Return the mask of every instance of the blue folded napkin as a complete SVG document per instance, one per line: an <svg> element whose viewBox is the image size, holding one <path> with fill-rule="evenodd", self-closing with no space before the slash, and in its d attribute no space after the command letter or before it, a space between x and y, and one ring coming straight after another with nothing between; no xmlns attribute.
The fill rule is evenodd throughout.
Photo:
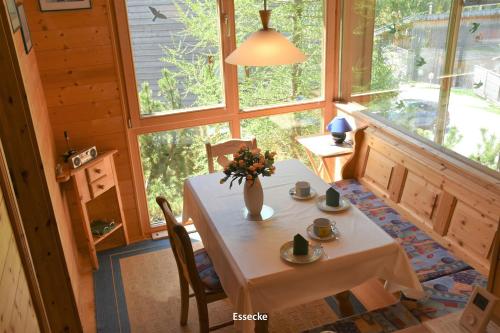
<svg viewBox="0 0 500 333"><path fill-rule="evenodd" d="M307 255L308 253L308 242L304 237L299 234L294 235L293 250L293 254L296 255Z"/></svg>
<svg viewBox="0 0 500 333"><path fill-rule="evenodd" d="M332 187L330 187L326 192L326 205L334 207L338 207L339 206L340 196L339 192L338 192Z"/></svg>

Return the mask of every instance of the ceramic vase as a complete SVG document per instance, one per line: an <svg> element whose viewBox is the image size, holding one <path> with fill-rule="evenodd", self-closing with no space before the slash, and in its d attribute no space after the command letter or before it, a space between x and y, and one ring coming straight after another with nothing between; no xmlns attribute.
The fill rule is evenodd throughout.
<svg viewBox="0 0 500 333"><path fill-rule="evenodd" d="M250 216L259 216L262 210L263 204L263 190L259 178L258 178L251 182L245 181L244 190L244 198L245 204Z"/></svg>

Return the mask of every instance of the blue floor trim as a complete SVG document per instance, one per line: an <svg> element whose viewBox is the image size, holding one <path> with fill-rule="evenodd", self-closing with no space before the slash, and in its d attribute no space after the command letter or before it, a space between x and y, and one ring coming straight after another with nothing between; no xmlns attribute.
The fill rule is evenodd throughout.
<svg viewBox="0 0 500 333"><path fill-rule="evenodd" d="M130 329L125 296L121 274L120 259L136 255L160 250L170 248L170 243L168 239L162 240L150 240L137 243L124 247L117 248L98 253L99 270L94 273L94 284L96 312L97 333L129 333Z"/></svg>
<svg viewBox="0 0 500 333"><path fill-rule="evenodd" d="M98 253L99 270L94 273L94 285L95 297L97 333L130 333L130 327L123 283L121 274L120 259L132 256L170 248L170 243L168 239L161 240L150 240L137 243L124 247L116 248ZM342 317L339 309L337 299L333 296L329 296L324 299L340 319ZM365 308L351 292L350 299L356 315L367 311ZM198 240L192 239L193 243Z"/></svg>

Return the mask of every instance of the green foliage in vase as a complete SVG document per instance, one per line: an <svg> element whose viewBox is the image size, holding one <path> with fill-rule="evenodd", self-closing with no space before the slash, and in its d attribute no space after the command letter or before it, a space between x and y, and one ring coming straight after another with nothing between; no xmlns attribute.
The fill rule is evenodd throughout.
<svg viewBox="0 0 500 333"><path fill-rule="evenodd" d="M262 155L260 148L251 149L246 145L242 145L237 152L233 154L233 160L225 167L223 172L225 176L220 181L221 185L231 178L230 185L231 189L236 180L240 186L244 179L251 185L257 179L259 175L270 177L275 172L274 159L276 153L267 151Z"/></svg>

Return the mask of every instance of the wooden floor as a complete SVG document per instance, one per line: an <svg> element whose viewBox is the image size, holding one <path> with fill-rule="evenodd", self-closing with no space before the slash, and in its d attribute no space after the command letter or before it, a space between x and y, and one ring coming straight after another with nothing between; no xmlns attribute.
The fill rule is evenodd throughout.
<svg viewBox="0 0 500 333"><path fill-rule="evenodd" d="M373 279L351 290L356 297L365 307L369 311L381 308L396 303L397 299L383 288L383 284L378 279ZM81 318L83 326L83 331L86 333L96 333L95 305L93 272L90 270L82 275L80 282L80 289L81 291L79 303L81 314Z"/></svg>

